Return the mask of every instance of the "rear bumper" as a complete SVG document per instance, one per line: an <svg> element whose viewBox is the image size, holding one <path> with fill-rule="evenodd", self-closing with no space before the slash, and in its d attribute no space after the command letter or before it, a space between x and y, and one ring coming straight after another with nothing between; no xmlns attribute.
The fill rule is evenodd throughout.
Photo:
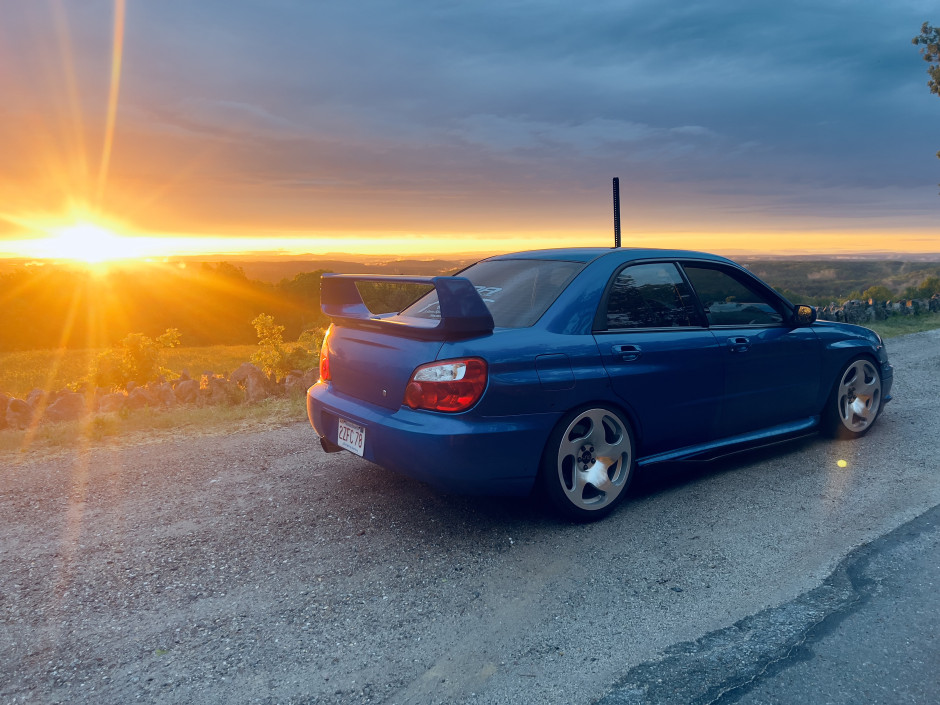
<svg viewBox="0 0 940 705"><path fill-rule="evenodd" d="M319 383L308 389L307 402L308 417L315 432L331 443L336 443L339 416L365 428L364 458L382 467L421 480L444 490L467 494L523 496L531 493L545 443L560 414L553 413L492 417L473 416L473 412L453 415L402 408L390 410L334 392L329 384Z"/></svg>

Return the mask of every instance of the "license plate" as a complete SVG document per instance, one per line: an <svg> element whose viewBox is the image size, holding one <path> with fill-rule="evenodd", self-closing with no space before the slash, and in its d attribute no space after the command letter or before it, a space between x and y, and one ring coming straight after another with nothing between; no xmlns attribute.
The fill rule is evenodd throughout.
<svg viewBox="0 0 940 705"><path fill-rule="evenodd" d="M365 433L365 428L361 426L354 424L342 418L338 418L338 435L337 444L341 447L350 451L363 457Z"/></svg>

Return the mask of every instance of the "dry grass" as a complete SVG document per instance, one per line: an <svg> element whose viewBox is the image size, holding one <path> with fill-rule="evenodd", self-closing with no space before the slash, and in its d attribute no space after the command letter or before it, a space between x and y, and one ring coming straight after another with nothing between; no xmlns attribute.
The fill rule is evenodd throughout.
<svg viewBox="0 0 940 705"><path fill-rule="evenodd" d="M120 413L91 415L80 421L42 424L31 430L22 431L9 429L0 431L0 460L24 453L45 455L66 449L121 445L134 445L175 438L257 431L292 424L306 419L305 396L300 393L288 398L273 398L257 404L221 405L201 407L186 406L168 410L142 409Z"/></svg>

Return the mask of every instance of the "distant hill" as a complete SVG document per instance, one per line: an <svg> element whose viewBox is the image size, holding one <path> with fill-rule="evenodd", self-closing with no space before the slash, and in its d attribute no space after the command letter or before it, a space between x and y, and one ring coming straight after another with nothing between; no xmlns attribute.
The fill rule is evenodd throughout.
<svg viewBox="0 0 940 705"><path fill-rule="evenodd" d="M390 261L368 262L357 261L351 257L349 260L333 259L242 261L231 260L244 271L248 278L272 283L291 278L301 273L321 270L339 273L399 275L404 274L427 276L455 272L476 261L476 258L463 260L440 260L406 259Z"/></svg>
<svg viewBox="0 0 940 705"><path fill-rule="evenodd" d="M209 261L204 258L188 258L169 261L119 263L98 271L75 263L34 265L5 261L0 269L0 351L63 347L78 348L105 348L135 331L153 337L172 327L180 330L185 345L245 344L257 341L252 322L261 312L272 316L284 327L286 340L296 340L301 332L329 324L319 306L321 272L432 275L454 273L476 259L393 259L336 256L253 260L246 257ZM913 298L940 292L940 262L890 260L740 259L747 267L794 302L821 305L857 297L870 287L886 287L885 298ZM383 304L396 305L402 301L383 299ZM407 301L411 291L401 291Z"/></svg>
<svg viewBox="0 0 940 705"><path fill-rule="evenodd" d="M740 263L776 289L805 297L809 303L822 303L822 299L837 301L843 300L853 292L860 292L874 286L884 286L901 297L908 288L917 286L930 276L940 276L940 262L930 262L855 260L814 260L810 261L786 259L774 260L746 260L742 259Z"/></svg>

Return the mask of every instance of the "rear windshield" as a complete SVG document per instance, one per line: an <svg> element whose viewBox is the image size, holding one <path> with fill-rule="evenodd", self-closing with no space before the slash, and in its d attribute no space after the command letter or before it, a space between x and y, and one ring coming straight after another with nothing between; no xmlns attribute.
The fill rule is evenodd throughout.
<svg viewBox="0 0 940 705"><path fill-rule="evenodd" d="M546 260L515 260L484 261L471 266L457 275L469 279L479 293L493 317L496 327L520 328L533 325L580 270L584 267L584 263ZM436 291L432 291L402 311L401 316L429 319L440 319L439 304Z"/></svg>

